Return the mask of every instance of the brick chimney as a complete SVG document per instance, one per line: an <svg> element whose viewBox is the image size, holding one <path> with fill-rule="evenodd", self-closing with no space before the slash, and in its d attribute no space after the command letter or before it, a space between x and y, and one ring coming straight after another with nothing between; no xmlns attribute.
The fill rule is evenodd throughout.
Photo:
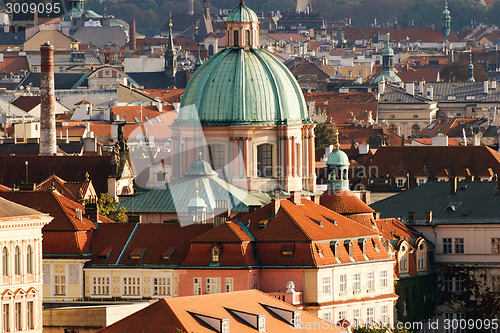
<svg viewBox="0 0 500 333"><path fill-rule="evenodd" d="M48 41L40 47L41 57L41 84L40 88L41 100L41 113L40 118L41 126L39 151L40 155L54 155L57 153L56 138L55 107L54 74L54 67L53 56L54 48Z"/></svg>
<svg viewBox="0 0 500 333"><path fill-rule="evenodd" d="M129 24L129 48L131 51L135 51L137 47L136 44L136 25L135 20L131 20Z"/></svg>
<svg viewBox="0 0 500 333"><path fill-rule="evenodd" d="M97 203L97 199L92 199L90 200L85 205L85 213L93 222L97 223L99 220L99 208Z"/></svg>
<svg viewBox="0 0 500 333"><path fill-rule="evenodd" d="M300 190L298 191L291 191L290 194L290 199L293 203L297 205L301 205L301 192Z"/></svg>

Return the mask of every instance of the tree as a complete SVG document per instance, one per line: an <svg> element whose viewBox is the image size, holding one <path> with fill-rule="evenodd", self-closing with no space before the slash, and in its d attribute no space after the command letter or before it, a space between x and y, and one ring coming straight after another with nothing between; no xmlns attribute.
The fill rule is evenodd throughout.
<svg viewBox="0 0 500 333"><path fill-rule="evenodd" d="M315 128L315 145L316 149L322 149L330 145L334 144L336 137L335 139L335 134L333 130L326 124L317 124Z"/></svg>
<svg viewBox="0 0 500 333"><path fill-rule="evenodd" d="M112 197L106 193L102 193L99 198L98 204L101 215L110 218L118 223L126 223L128 219L126 213L127 212L125 208L121 207L117 209L118 202Z"/></svg>
<svg viewBox="0 0 500 333"><path fill-rule="evenodd" d="M467 61L457 63L453 63L442 68L440 72L440 76L443 81L456 82L465 82L468 77L468 68L469 62L467 56ZM474 66L474 77L476 82L480 82L488 80L488 77L483 66L476 63Z"/></svg>

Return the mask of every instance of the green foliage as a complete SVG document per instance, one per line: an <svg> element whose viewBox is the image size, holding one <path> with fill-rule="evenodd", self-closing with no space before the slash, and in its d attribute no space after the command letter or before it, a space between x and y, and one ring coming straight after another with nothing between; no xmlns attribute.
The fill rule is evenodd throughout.
<svg viewBox="0 0 500 333"><path fill-rule="evenodd" d="M328 146L333 144L335 140L335 134L333 130L326 124L317 124L315 128L315 147L318 149L322 149Z"/></svg>
<svg viewBox="0 0 500 333"><path fill-rule="evenodd" d="M395 286L395 293L399 296L395 308L397 312L397 317L403 322L421 322L431 318L433 316L435 307L435 294L436 276L434 274L426 276L421 276L417 278L405 278L398 280ZM407 315L403 316L404 301L406 301L407 309Z"/></svg>
<svg viewBox="0 0 500 333"><path fill-rule="evenodd" d="M106 193L102 193L99 198L98 204L100 212L100 214L113 220L118 223L126 223L128 219L126 214L127 210L123 207L117 209L118 202L115 201L113 197Z"/></svg>
<svg viewBox="0 0 500 333"><path fill-rule="evenodd" d="M440 76L443 81L456 82L465 82L468 77L468 68L469 62L467 58L467 61L459 62L448 65L442 68L440 72ZM485 70L483 66L474 63L474 77L476 82L480 82L488 80L488 77Z"/></svg>

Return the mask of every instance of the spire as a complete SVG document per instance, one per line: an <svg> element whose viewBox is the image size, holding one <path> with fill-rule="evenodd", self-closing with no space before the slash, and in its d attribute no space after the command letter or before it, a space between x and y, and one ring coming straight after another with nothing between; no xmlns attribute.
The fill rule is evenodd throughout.
<svg viewBox="0 0 500 333"><path fill-rule="evenodd" d="M169 36L164 57L165 59L165 72L168 78L172 80L175 78L177 70L177 56L174 44L173 37L173 32L172 27L173 27L171 14L170 12L169 31Z"/></svg>
<svg viewBox="0 0 500 333"><path fill-rule="evenodd" d="M474 66L472 62L472 52L470 55L470 59L468 67L468 75L467 82L475 82L474 75Z"/></svg>
<svg viewBox="0 0 500 333"><path fill-rule="evenodd" d="M444 37L449 37L449 36L451 32L451 19L450 12L448 9L448 4L447 0L445 0L445 4L444 9L442 13L442 33Z"/></svg>

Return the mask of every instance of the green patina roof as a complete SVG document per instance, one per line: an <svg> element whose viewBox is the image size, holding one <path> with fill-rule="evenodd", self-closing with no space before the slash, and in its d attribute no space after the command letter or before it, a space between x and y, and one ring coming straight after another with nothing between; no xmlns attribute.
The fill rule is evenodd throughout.
<svg viewBox="0 0 500 333"><path fill-rule="evenodd" d="M330 153L327 160L326 164L328 165L345 166L349 166L349 159L346 153L339 149L336 149Z"/></svg>
<svg viewBox="0 0 500 333"><path fill-rule="evenodd" d="M237 7L232 10L228 17L227 22L257 22L258 18L255 12L246 6L245 7L244 3L240 2L240 3Z"/></svg>
<svg viewBox="0 0 500 333"><path fill-rule="evenodd" d="M164 187L155 189L140 189L130 198L120 202L119 207L125 207L128 213L188 213L188 207L192 202L193 199L198 199L203 201L207 208L207 212L213 212L216 206L216 201L221 200L229 200L231 210L236 211L248 211L248 206L254 206L264 205L270 202L270 198L265 193L260 193L250 192L235 186L218 177L217 173L213 174L208 171L204 174L205 171L195 166L200 165L199 160L193 163L188 170L199 170L199 177L194 177L194 174L178 179L169 183ZM194 191L200 191L197 198Z"/></svg>
<svg viewBox="0 0 500 333"><path fill-rule="evenodd" d="M394 218L401 217L404 223L408 224L408 212L415 212L415 225L456 224L488 224L493 223L498 224L500 221L500 199L497 182L482 182L476 181L458 182L457 192L453 193L449 182L436 182L432 181L420 186L416 187L370 205L370 207L381 214L381 218ZM432 211L433 223L429 224L426 220L426 212Z"/></svg>
<svg viewBox="0 0 500 333"><path fill-rule="evenodd" d="M176 124L195 120L199 117L202 126L269 126L299 124L309 121L305 101L300 87L293 75L286 67L273 56L265 50L253 48L248 50L227 48L213 56L198 69L187 85L181 104L181 110Z"/></svg>
<svg viewBox="0 0 500 333"><path fill-rule="evenodd" d="M203 176L218 176L217 172L213 170L213 169L208 162L204 161L201 157L200 158L191 164L184 174L184 177L189 176L194 176L198 177Z"/></svg>

